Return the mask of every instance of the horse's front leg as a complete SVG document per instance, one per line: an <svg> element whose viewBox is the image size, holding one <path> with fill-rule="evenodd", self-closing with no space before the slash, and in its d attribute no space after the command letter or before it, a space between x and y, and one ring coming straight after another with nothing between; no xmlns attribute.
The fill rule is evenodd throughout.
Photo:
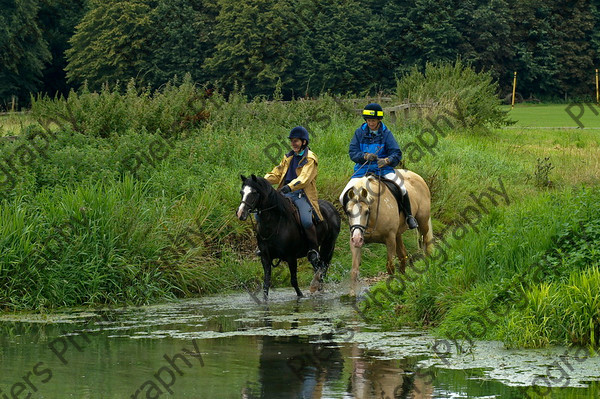
<svg viewBox="0 0 600 399"><path fill-rule="evenodd" d="M352 256L351 282L350 292L350 296L356 296L356 291L359 274L359 268L361 261L362 252L362 248L354 245L351 239L350 245Z"/></svg>
<svg viewBox="0 0 600 399"><path fill-rule="evenodd" d="M313 266L313 278L311 281L309 289L311 293L322 290L322 285L325 269L325 265L322 258L322 259Z"/></svg>
<svg viewBox="0 0 600 399"><path fill-rule="evenodd" d="M297 279L297 259L295 258L291 258L293 259L288 259L287 262L289 267L290 275L290 281L297 294L298 297L303 297L303 294L299 288L299 287Z"/></svg>
<svg viewBox="0 0 600 399"><path fill-rule="evenodd" d="M400 262L399 268L399 272L402 274L406 273L405 272L408 256L408 254L402 239L402 236L399 232L396 237L396 254Z"/></svg>
<svg viewBox="0 0 600 399"><path fill-rule="evenodd" d="M262 251L263 253L261 257L261 261L263 266L264 273L263 290L264 298L265 302L268 298L268 295L271 282L272 260L268 258L264 254L265 251Z"/></svg>
<svg viewBox="0 0 600 399"><path fill-rule="evenodd" d="M319 268L314 268L314 273L313 278L310 285L310 292L313 293L317 291L322 289L322 285L323 275L324 272L323 267L317 267Z"/></svg>
<svg viewBox="0 0 600 399"><path fill-rule="evenodd" d="M396 252L396 238L394 234L387 235L385 243L387 248L387 259L386 268L389 275L393 275L395 271L394 262L394 256Z"/></svg>

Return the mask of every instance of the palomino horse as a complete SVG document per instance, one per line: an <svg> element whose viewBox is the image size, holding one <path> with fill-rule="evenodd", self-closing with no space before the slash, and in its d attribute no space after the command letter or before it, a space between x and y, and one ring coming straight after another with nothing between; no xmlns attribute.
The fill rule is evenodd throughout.
<svg viewBox="0 0 600 399"><path fill-rule="evenodd" d="M395 252L400 261L399 272L404 273L408 255L402 239L402 233L408 230L404 214L399 211L398 204L394 196L387 186L375 176L366 176L359 179L344 195L345 210L348 215L351 232L350 244L352 255L351 288L351 295L355 295L356 286L361 258L361 248L364 243L384 243L387 247L387 271L391 276L394 272L393 256ZM420 237L419 242L427 255L433 251L433 236L430 215L430 191L422 177L415 173L404 169L400 169L395 172L403 181L409 195L413 216L418 220Z"/></svg>
<svg viewBox="0 0 600 399"><path fill-rule="evenodd" d="M298 287L297 276L297 259L307 256L308 249L302 228L294 217L295 209L293 204L279 192L274 189L266 179L252 175L248 178L242 176L241 202L237 211L238 220L246 220L249 212L257 212L257 240L261 255L261 260L264 271L263 293L266 300L271 282L271 273L274 258L287 263L290 271L291 283L299 297L304 296ZM333 255L336 240L340 230L341 220L337 211L330 202L319 200L320 209L324 219L316 225L321 261L320 267L314 270L314 276L310 288L312 293L320 288Z"/></svg>

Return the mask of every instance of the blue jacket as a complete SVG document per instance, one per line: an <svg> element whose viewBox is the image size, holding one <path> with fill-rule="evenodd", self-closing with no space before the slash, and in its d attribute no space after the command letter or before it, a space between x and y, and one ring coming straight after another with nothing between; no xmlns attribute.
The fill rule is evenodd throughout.
<svg viewBox="0 0 600 399"><path fill-rule="evenodd" d="M398 165L402 158L402 154L398 144L392 133L382 122L376 134L371 134L366 123L362 124L355 132L349 147L349 153L350 157L356 164L354 168L355 172L352 177L361 177L370 172L379 175L384 175L390 172L393 172L393 168ZM365 164L366 160L364 158L364 153L374 153L380 158L388 158L390 163L386 166L382 168L378 168L377 161L372 161Z"/></svg>

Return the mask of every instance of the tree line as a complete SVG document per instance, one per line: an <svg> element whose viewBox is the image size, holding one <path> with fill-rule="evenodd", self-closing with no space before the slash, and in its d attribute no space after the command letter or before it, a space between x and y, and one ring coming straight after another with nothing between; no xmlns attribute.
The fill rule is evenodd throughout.
<svg viewBox="0 0 600 399"><path fill-rule="evenodd" d="M599 63L600 0L374 0L365 3L354 0L134 0L0 0L0 100L3 108L15 97L24 105L32 93L65 94L86 84L90 90L99 90L103 85L135 79L137 83L155 89L177 76L191 75L194 81L227 90L242 89L250 96L272 96L275 91L282 98L314 96L324 92L359 95L393 91L398 77L415 68L424 69L427 62L453 62L458 58L479 70L489 71L499 84L501 95L509 94L514 70L518 72L518 91L524 95L552 99L594 95L594 69Z"/></svg>

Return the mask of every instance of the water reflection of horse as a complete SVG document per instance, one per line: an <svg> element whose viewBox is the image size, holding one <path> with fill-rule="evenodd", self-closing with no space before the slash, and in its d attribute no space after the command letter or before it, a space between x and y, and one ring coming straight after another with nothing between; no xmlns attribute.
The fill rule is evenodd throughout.
<svg viewBox="0 0 600 399"><path fill-rule="evenodd" d="M328 340L324 343L312 343L308 337L293 336L273 337L266 335L259 338L260 349L258 384L250 384L242 391L242 398L254 399L295 398L319 399L326 396L326 387L333 385L342 379L344 368L344 360L337 344L333 343L328 333L318 337L319 341Z"/></svg>
<svg viewBox="0 0 600 399"><path fill-rule="evenodd" d="M352 397L357 399L386 398L384 399L401 398L427 399L432 397L433 391L431 376L426 373L414 372L415 368L414 361L409 359L383 360L370 358L366 351L354 345L346 358L352 359L352 373L350 378L348 390Z"/></svg>
<svg viewBox="0 0 600 399"><path fill-rule="evenodd" d="M361 259L361 248L364 243L384 243L387 247L387 262L386 267L389 274L394 274L393 256L395 252L400 261L399 272L404 273L408 255L401 236L408 228L404 214L399 211L398 203L388 187L375 176L365 176L357 181L346 193L343 198L345 210L349 218L351 233L350 245L352 253L351 290L351 295L355 294ZM402 169L395 172L403 182L409 195L413 215L418 220L419 242L426 254L430 254L433 249L433 237L430 213L430 191L422 177L413 172Z"/></svg>
<svg viewBox="0 0 600 399"><path fill-rule="evenodd" d="M297 277L297 259L307 255L308 248L301 227L294 217L295 208L290 201L272 187L270 183L263 178L253 175L249 177L242 176L242 199L237 211L237 215L240 220L245 220L250 212L256 211L260 216L257 220L257 239L264 271L263 293L266 299L269 289L274 258L285 261L289 266L291 283L299 297L303 295L298 286ZM341 221L338 213L330 202L319 199L319 204L324 220L316 224L317 234L321 259L320 267L316 270L311 285L311 292L319 289L333 255L336 240L339 233Z"/></svg>

